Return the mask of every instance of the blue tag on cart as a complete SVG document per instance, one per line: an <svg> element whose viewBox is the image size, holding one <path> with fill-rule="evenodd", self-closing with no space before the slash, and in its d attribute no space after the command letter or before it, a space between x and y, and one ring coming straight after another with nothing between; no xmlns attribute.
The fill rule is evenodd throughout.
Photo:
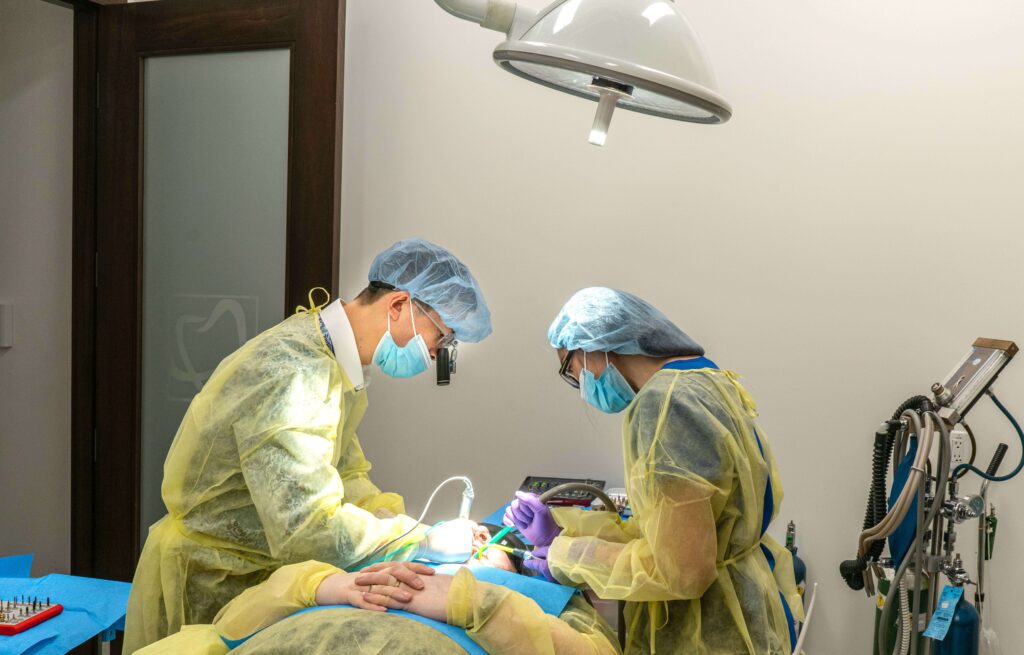
<svg viewBox="0 0 1024 655"><path fill-rule="evenodd" d="M938 641L945 639L953 619L956 608L963 595L963 588L946 586L943 590L936 608L929 625L923 635Z"/></svg>

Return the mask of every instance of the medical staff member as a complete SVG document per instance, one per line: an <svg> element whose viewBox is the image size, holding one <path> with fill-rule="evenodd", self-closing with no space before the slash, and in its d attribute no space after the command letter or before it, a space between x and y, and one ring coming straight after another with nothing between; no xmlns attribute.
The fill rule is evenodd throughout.
<svg viewBox="0 0 1024 655"><path fill-rule="evenodd" d="M726 655L790 655L795 641L793 620L803 618L789 552L765 533L782 500L782 489L769 444L755 422L756 405L732 372L720 369L698 344L649 303L631 294L607 288L587 288L576 293L563 307L548 330L549 342L558 352L561 376L591 405L606 413L624 412L623 443L626 488L634 516L625 522L613 513L563 509L550 510L533 494L519 494L506 513L506 523L517 527L539 548L528 566L562 584L590 587L600 598L626 601L627 653Z"/></svg>
<svg viewBox="0 0 1024 655"><path fill-rule="evenodd" d="M190 624L211 622L221 607L244 590L262 582L283 565L315 559L349 569L409 530L422 539L424 530L405 515L401 496L381 492L369 479L370 464L365 458L355 431L367 409L366 366L373 363L386 375L405 379L427 371L436 352L459 341L479 342L491 333L490 314L479 286L467 267L450 252L424 240L400 241L376 256L369 273L369 286L351 303L334 302L322 308L312 305L249 341L220 364L187 411L165 461L162 496L169 513L151 528L134 577L127 615L125 653L131 653ZM472 548L474 524L455 520L436 529L405 554L445 561L449 555L464 559Z"/></svg>

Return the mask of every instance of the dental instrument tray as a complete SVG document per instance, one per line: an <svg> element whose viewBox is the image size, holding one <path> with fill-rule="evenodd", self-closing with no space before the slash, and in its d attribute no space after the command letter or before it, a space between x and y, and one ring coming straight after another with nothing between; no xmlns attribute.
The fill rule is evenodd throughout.
<svg viewBox="0 0 1024 655"><path fill-rule="evenodd" d="M11 636L16 635L60 614L63 610L63 606L59 604L52 604L49 598L43 599L24 596L6 600L0 600L0 636Z"/></svg>
<svg viewBox="0 0 1024 655"><path fill-rule="evenodd" d="M603 490L605 486L605 481L588 479L574 479L537 476L528 476L520 486L520 491L541 495L551 489L567 483L581 483L590 485ZM593 494L580 490L569 490L557 494L546 502L550 505L565 506L589 506L595 498Z"/></svg>

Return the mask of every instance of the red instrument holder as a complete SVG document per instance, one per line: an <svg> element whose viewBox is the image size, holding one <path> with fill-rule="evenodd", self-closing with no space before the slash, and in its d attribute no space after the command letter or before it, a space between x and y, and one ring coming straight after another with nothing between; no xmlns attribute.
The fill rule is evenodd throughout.
<svg viewBox="0 0 1024 655"><path fill-rule="evenodd" d="M63 605L56 604L34 615L27 617L19 623L6 625L0 625L0 635L7 636L13 636L21 633L60 614L63 610Z"/></svg>

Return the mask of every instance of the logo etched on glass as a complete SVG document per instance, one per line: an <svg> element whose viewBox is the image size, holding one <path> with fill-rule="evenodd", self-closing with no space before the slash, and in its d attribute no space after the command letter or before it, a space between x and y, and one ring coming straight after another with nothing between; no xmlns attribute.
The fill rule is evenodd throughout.
<svg viewBox="0 0 1024 655"><path fill-rule="evenodd" d="M175 295L173 299L174 309L174 349L169 366L168 395L170 400L190 402L193 396L200 391L222 360L235 351L259 331L258 320L259 301L255 296Z"/></svg>

